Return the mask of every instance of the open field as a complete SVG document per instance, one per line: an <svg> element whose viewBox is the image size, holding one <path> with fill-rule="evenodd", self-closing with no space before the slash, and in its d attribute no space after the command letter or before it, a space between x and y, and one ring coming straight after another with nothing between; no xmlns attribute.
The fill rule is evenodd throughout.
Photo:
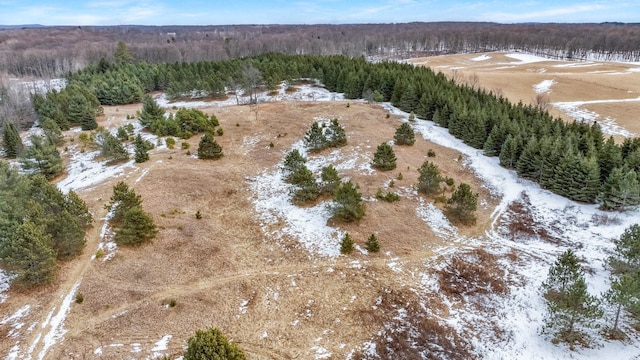
<svg viewBox="0 0 640 360"><path fill-rule="evenodd" d="M505 96L513 102L533 103L538 94L545 94L550 102L548 109L552 114L570 121L575 120L597 121L603 123L605 133L616 136L637 136L640 132L640 64L626 63L586 61L578 62L551 60L519 53L487 53L430 57L409 60L414 64L428 66L437 72L442 72L462 82L475 85Z"/></svg>

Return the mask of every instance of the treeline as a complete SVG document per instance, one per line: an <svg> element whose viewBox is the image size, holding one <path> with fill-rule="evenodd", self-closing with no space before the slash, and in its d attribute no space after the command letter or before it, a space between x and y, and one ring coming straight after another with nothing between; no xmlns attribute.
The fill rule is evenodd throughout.
<svg viewBox="0 0 640 360"><path fill-rule="evenodd" d="M85 244L85 231L92 223L92 217L85 203L72 191L65 195L40 175L29 176L21 174L4 162L0 162L0 235L0 263L3 269L13 276L12 283L27 287L38 285L53 280L58 267L56 262L71 259L81 252Z"/></svg>
<svg viewBox="0 0 640 360"><path fill-rule="evenodd" d="M225 60L246 56L253 56L268 52L279 52L289 54L303 54L365 56L399 59L418 56L487 51L519 50L568 58L578 58L593 54L603 60L610 59L640 61L640 50L636 47L640 40L640 27L636 24L605 23L599 24L515 24L439 22L433 23L331 25L259 25L181 26L51 27L0 30L0 73L5 72L18 76L55 77L65 73L78 70L103 58L112 61L116 42L123 41L129 45L135 59L152 63Z"/></svg>
<svg viewBox="0 0 640 360"><path fill-rule="evenodd" d="M640 139L627 139L620 146L611 138L605 139L598 125L575 122L567 123L532 105L513 104L504 98L482 89L458 85L440 73L436 74L431 69L392 62L370 63L364 57L352 58L344 56L294 56L272 53L254 57L221 62L176 63L164 64L100 62L70 76L70 86L84 86L95 93L104 90L104 84L114 84L105 91L115 94L119 92L118 81L106 82L106 78L121 79L140 84L140 91L173 89L174 95L198 94L202 96L211 94L206 86L211 80L232 88L237 82L247 87L273 88L285 79L312 78L321 80L328 90L344 93L348 99L366 98L372 101L389 101L401 110L412 113L423 119L431 119L474 148L482 149L487 156L499 156L501 165L516 170L521 176L536 181L546 188L574 200L589 203L601 203L604 209L623 210L640 204L640 186L638 180L640 169ZM110 98L97 97L103 103L128 103L130 97L116 97ZM260 75L259 80L246 81L247 68L255 69ZM220 96L220 90L214 89L213 95Z"/></svg>

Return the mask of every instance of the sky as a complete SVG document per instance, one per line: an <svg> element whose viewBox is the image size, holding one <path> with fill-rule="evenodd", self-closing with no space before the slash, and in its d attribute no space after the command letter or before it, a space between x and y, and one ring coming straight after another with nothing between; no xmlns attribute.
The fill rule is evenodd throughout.
<svg viewBox="0 0 640 360"><path fill-rule="evenodd" d="M571 0L495 0L491 1L431 0L303 0L294 1L274 0L187 0L177 1L155 0L55 0L47 1L25 0L0 0L0 25L40 24L45 25L217 25L240 24L334 24L357 23L398 23L418 21L484 21L504 23L545 22L577 23L584 22L640 22L640 0L619 1Z"/></svg>

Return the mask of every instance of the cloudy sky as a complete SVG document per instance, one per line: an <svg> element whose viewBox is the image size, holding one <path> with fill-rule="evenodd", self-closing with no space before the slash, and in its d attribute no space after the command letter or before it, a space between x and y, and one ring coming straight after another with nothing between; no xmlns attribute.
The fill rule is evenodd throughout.
<svg viewBox="0 0 640 360"><path fill-rule="evenodd" d="M36 1L32 0L0 0L0 24L7 25L30 24L55 25L200 25L245 24L392 23L419 21L486 21L506 23L525 22L640 22L640 0L621 1L563 0L495 0L491 1L431 0L303 0L295 1L273 0L187 0L177 1L155 0L88 0L84 1L68 0Z"/></svg>

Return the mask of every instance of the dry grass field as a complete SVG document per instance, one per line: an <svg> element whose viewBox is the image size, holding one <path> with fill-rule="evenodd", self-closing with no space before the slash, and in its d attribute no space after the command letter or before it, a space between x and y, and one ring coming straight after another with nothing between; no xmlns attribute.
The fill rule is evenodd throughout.
<svg viewBox="0 0 640 360"><path fill-rule="evenodd" d="M345 157L356 155L360 166L369 162L378 144L391 140L401 120L377 105L340 102L280 102L260 105L258 120L248 106L212 107L201 110L218 115L225 135L215 138L224 147L224 157L217 161L201 161L180 148L152 150L150 161L127 169L123 175L79 192L96 218L95 226L89 233L83 255L61 267L57 282L34 292L12 292L3 307L8 314L25 304L31 304L29 315L22 319L26 324L42 322L78 281L77 293L85 296L82 304L73 303L64 323L64 341L51 346L45 358L144 358L163 355L179 356L194 330L211 326L219 327L254 359L305 359L329 353L340 359L375 336L393 316L379 303L390 294L418 306L416 296L406 291L421 281L413 274L394 271L394 263L428 272L424 262L434 258L434 250L449 246L449 240L435 235L428 225L415 214L420 197L411 190L417 179L417 170L431 148L438 154L432 159L445 175L471 184L480 195L477 227L460 227L459 234L479 238L490 225L491 205L496 201L459 159L459 153L418 138L414 146L394 146L399 167L391 172L344 170L339 175L358 183L366 201L367 213L360 223L331 225L350 233L359 246L374 232L382 245L379 255L356 251L349 256L323 257L306 250L291 236L275 240L266 235L255 215L251 179L265 171L274 171L295 142L301 140L315 118L338 118L346 130L349 144L340 150ZM151 213L160 230L153 243L133 248L118 248L112 260L91 259L97 248L113 185L123 179L142 196L144 208ZM111 128L127 122L126 115L135 113L139 106L107 107L99 125ZM394 178L396 191L407 195L394 204L375 200L375 192ZM37 331L20 331L17 339L22 344L38 343L32 353L37 355L42 347ZM1 340L0 351L7 352L15 345L15 338ZM191 152L198 148L199 135L189 139ZM155 344L164 338L168 348ZM202 219L195 219L196 211L202 212ZM401 171L404 179L396 179ZM174 299L175 307L167 306Z"/></svg>
<svg viewBox="0 0 640 360"><path fill-rule="evenodd" d="M413 64L428 66L437 72L441 72L462 82L476 85L503 95L513 102L533 103L539 93L546 94L551 104L548 109L553 115L561 117L569 121L593 118L599 122L611 120L636 136L640 133L640 64L589 61L579 62L549 60L520 54L495 53L430 57L410 60ZM579 110L587 110L596 114L586 114L575 111L565 112L553 103L575 102ZM554 81L550 88L540 88L537 93L534 87L545 81ZM620 135L612 130L611 135Z"/></svg>

